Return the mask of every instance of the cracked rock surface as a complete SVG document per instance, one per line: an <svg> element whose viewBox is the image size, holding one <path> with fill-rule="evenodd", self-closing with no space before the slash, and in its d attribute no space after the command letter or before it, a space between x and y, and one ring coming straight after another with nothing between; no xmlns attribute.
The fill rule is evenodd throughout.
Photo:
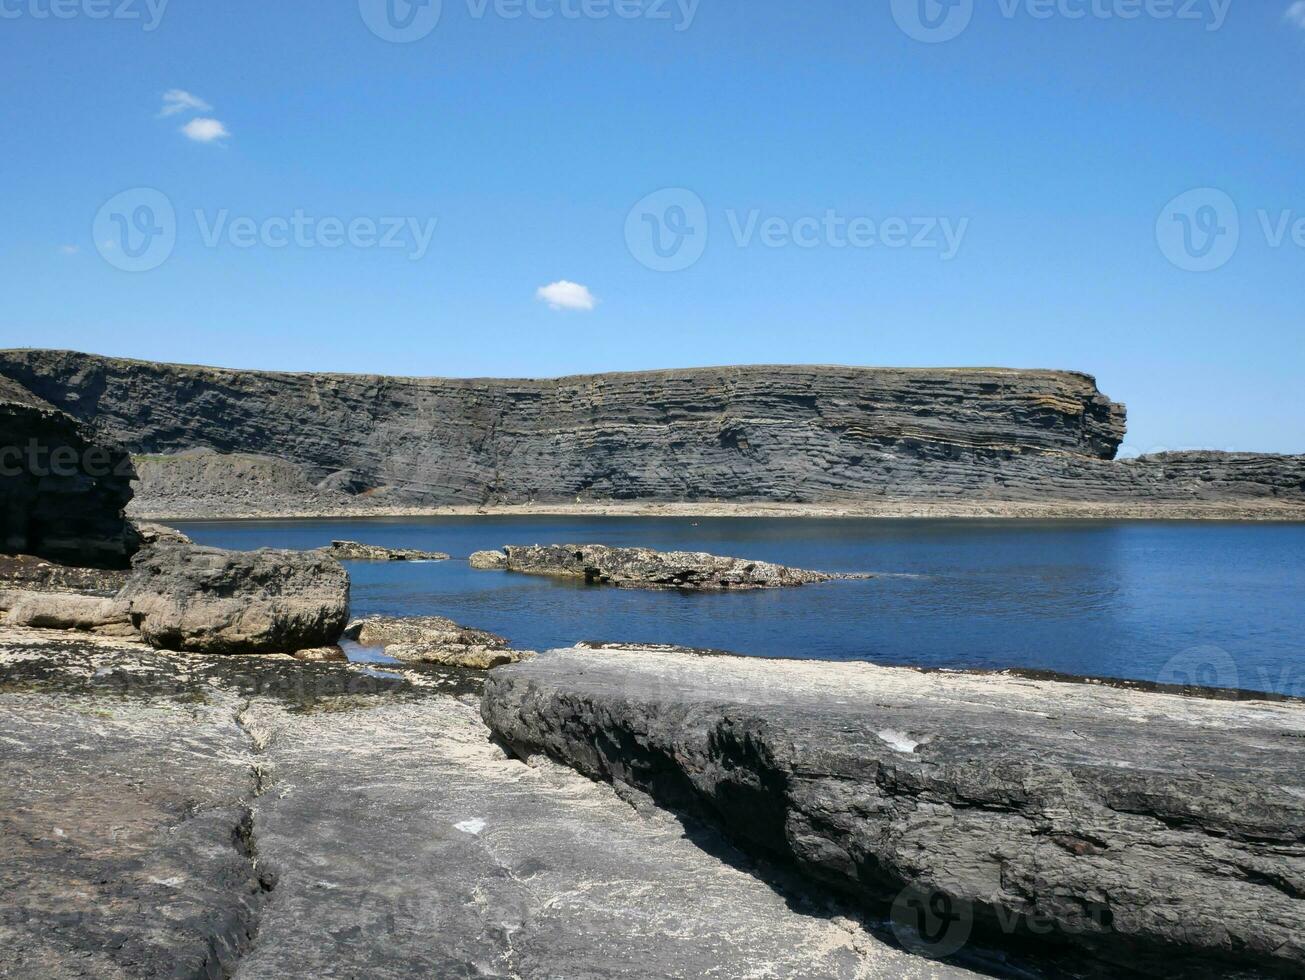
<svg viewBox="0 0 1305 980"><path fill-rule="evenodd" d="M636 810L606 787L547 760L518 761L493 744L477 710L481 675L451 669L303 663L280 657L240 658L159 653L140 643L0 627L0 827L0 976L29 977L635 977L943 977L971 975L889 946L835 905L768 884L744 856L695 823L684 824L652 806Z"/></svg>
<svg viewBox="0 0 1305 980"><path fill-rule="evenodd" d="M492 729L521 755L544 752L589 775L645 792L667 805L705 815L752 853L771 855L873 908L885 906L908 885L981 935L1071 952L1089 969L1156 976L1300 975L1305 966L1305 703L1215 700L1081 683L843 664L695 655L662 649L606 648L552 651L488 675L481 712Z"/></svg>

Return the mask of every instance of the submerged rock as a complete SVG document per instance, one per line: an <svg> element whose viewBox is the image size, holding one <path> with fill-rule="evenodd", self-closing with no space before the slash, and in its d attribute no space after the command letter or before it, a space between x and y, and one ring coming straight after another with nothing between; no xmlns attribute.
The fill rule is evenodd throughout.
<svg viewBox="0 0 1305 980"><path fill-rule="evenodd" d="M648 793L664 804L705 816L754 853L779 858L809 877L880 910L894 902L947 912L925 943L950 953L974 936L1075 947L1095 966L1156 976L1223 976L1242 968L1285 974L1305 970L1305 704L1218 701L1103 686L962 673L928 673L900 668L607 649L554 651L487 675L481 713L496 735L523 756L543 751L588 775Z"/></svg>
<svg viewBox="0 0 1305 980"><path fill-rule="evenodd" d="M840 579L868 578L868 575L832 573L803 570L767 562L719 556L701 552L660 552L645 548L623 548L600 545L505 546L502 552L479 552L471 556L472 567L483 569L499 568L521 573L582 579L591 584L608 584L622 587L669 588L692 590L727 590L773 588L825 582Z"/></svg>
<svg viewBox="0 0 1305 980"><path fill-rule="evenodd" d="M529 651L512 650L506 639L493 633L460 625L449 619L434 616L412 617L392 617L374 616L355 621L346 629L346 636L365 646L382 646L387 655L402 661L418 662L485 670L522 659L531 655Z"/></svg>
<svg viewBox="0 0 1305 980"><path fill-rule="evenodd" d="M344 540L332 541L330 546L321 550L337 560L388 561L439 561L446 560L451 556L442 552L432 552L413 549L398 549Z"/></svg>
<svg viewBox="0 0 1305 980"><path fill-rule="evenodd" d="M302 649L329 646L337 642L348 620L349 578L338 561L320 554L266 549L246 553L199 546L165 545L140 553L121 597L130 603L132 622L151 646L173 650L227 654L293 652Z"/></svg>

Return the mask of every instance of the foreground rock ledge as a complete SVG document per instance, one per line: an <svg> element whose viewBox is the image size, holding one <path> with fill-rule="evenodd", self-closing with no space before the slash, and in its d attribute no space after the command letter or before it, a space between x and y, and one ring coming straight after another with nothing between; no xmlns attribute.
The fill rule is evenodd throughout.
<svg viewBox="0 0 1305 980"><path fill-rule="evenodd" d="M281 980L288 977L451 978L710 977L725 980L765 977L840 980L960 978L975 976L900 952L824 904L804 905L753 876L741 854L711 851L656 811L638 814L607 789L544 759L529 767L496 748L468 695L466 672L402 668L403 678L376 676L363 665L159 654L138 643L0 627L0 910L0 977L159 980L193 977Z"/></svg>
<svg viewBox="0 0 1305 980"><path fill-rule="evenodd" d="M931 673L869 665L764 660L629 649L553 651L488 675L481 710L486 723L519 754L545 752L591 776L634 787L675 808L693 810L721 824L745 848L785 859L811 877L880 908L912 884L920 894L941 896L978 935L1071 945L1090 957L1154 975L1225 976L1230 963L1278 975L1305 969L1305 704L1228 702L999 675Z"/></svg>
<svg viewBox="0 0 1305 980"><path fill-rule="evenodd" d="M623 548L600 545L563 545L506 546L500 551L482 551L470 555L470 567L581 579L588 583L637 588L670 588L690 590L735 590L785 587L869 576L809 571L761 561L719 556L701 552L660 552L645 548Z"/></svg>

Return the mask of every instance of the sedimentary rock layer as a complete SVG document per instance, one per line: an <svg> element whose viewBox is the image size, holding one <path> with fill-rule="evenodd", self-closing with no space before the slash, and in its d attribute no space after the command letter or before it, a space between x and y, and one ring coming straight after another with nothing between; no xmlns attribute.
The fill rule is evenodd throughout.
<svg viewBox="0 0 1305 980"><path fill-rule="evenodd" d="M94 440L90 429L71 416L55 408L10 379L0 376L0 551L12 554L27 554L83 566L125 567L136 547L136 535L124 516L134 474L129 456L121 446Z"/></svg>
<svg viewBox="0 0 1305 980"><path fill-rule="evenodd" d="M906 369L831 367L726 367L525 380L454 379L252 372L132 361L66 352L0 351L0 372L128 446L138 455L140 512L156 514L221 513L364 511L383 507L591 501L672 500L840 503L884 500L965 501L1249 502L1259 506L1305 505L1305 457L1210 453L1165 454L1121 463L1112 459L1124 433L1125 408L1100 393L1091 377L1073 372L999 369Z"/></svg>
<svg viewBox="0 0 1305 980"><path fill-rule="evenodd" d="M971 934L1068 945L1124 971L1165 976L1227 976L1231 964L1285 974L1305 969L1305 705L1233 702L996 675L929 673L870 665L780 661L651 650L557 650L489 674L481 714L498 736L522 754L545 752L589 775L627 785L716 822L747 848L790 862L810 877L881 908L904 893L926 910L945 909L926 938L944 953L962 947Z"/></svg>

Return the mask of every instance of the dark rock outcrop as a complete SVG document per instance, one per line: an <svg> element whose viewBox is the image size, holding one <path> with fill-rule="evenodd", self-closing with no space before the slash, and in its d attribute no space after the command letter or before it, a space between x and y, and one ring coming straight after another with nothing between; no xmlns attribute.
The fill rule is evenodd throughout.
<svg viewBox="0 0 1305 980"><path fill-rule="evenodd" d="M490 632L463 626L447 618L434 616L402 617L370 616L351 623L345 631L345 636L364 646L382 647L387 655L401 661L434 664L484 670L516 661L532 655L529 651L513 650L506 639Z"/></svg>
<svg viewBox="0 0 1305 980"><path fill-rule="evenodd" d="M321 551L340 561L439 561L446 560L450 557L447 553L426 551L417 549L391 548L338 539Z"/></svg>
<svg viewBox="0 0 1305 980"><path fill-rule="evenodd" d="M622 783L722 825L745 848L783 860L815 880L881 909L903 894L919 896L925 909L946 909L933 943L984 935L1077 949L1113 970L1155 976L1226 976L1237 967L1292 975L1305 965L1305 704L1224 701L995 675L921 672L898 668L606 649L557 651L488 674L481 712L493 732L522 755L544 752L596 778Z"/></svg>
<svg viewBox="0 0 1305 980"><path fill-rule="evenodd" d="M792 568L768 562L720 556L699 552L659 552L648 548L564 544L544 546L504 546L501 563L492 552L477 552L471 556L471 566L480 569L501 569L528 574L580 579L590 584L605 584L628 588L659 588L707 591L777 588L868 576L821 572Z"/></svg>
<svg viewBox="0 0 1305 980"><path fill-rule="evenodd" d="M0 376L0 522L0 549L7 553L32 555L72 565L108 568L126 567L139 542L124 515L135 473L125 449L95 437L83 423L50 405L10 379Z"/></svg>
<svg viewBox="0 0 1305 980"><path fill-rule="evenodd" d="M336 644L348 622L349 576L338 562L319 553L265 549L246 553L188 545L161 545L139 553L120 598L130 603L132 622L151 646L171 650L224 654L285 653Z"/></svg>

